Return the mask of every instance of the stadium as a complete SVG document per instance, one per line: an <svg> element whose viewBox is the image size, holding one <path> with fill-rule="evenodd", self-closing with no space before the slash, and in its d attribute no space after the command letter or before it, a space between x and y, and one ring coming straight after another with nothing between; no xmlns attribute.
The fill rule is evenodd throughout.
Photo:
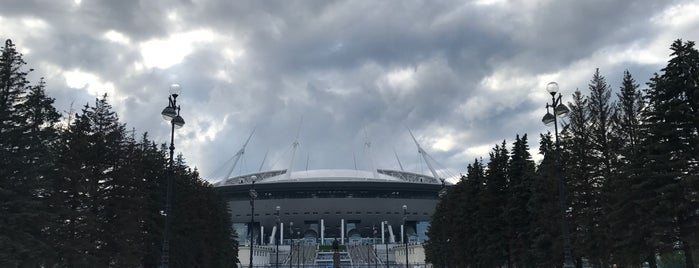
<svg viewBox="0 0 699 268"><path fill-rule="evenodd" d="M228 178L213 184L228 203L239 246L239 257L242 267L269 267L332 267L331 246L336 239L339 246L341 267L405 267L406 262L415 267L425 267L423 244L427 239L426 232L440 194L451 184L438 176L432 164L432 160L413 137L419 153L431 171L432 176L399 170L382 169L366 170L329 169L294 171L287 169L263 171ZM245 151L246 143L235 156L240 157Z"/></svg>

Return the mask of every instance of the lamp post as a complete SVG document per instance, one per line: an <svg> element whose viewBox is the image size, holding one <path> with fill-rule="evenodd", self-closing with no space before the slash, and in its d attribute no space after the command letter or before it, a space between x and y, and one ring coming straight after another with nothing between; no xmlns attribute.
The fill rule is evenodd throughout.
<svg viewBox="0 0 699 268"><path fill-rule="evenodd" d="M378 232L375 225L372 226L373 232L373 236L372 245L374 253L374 255L377 259L375 261L375 268L378 268L379 256L378 258L377 251L377 247L376 243L378 234Z"/></svg>
<svg viewBox="0 0 699 268"><path fill-rule="evenodd" d="M296 234L298 244L297 245L297 253L301 253L297 255L297 268L300 267L301 254L302 254L300 249L299 249L301 246L301 242L299 241L300 233L298 230Z"/></svg>
<svg viewBox="0 0 699 268"><path fill-rule="evenodd" d="M405 267L408 268L408 261L409 263L408 254L408 243L407 224L407 205L404 205L402 206L404 214L403 221L403 227L405 252L405 257L406 263Z"/></svg>
<svg viewBox="0 0 699 268"><path fill-rule="evenodd" d="M279 258L278 260L279 254L279 250L280 236L277 236L276 243L276 260L275 258L276 267L279 268ZM279 217L280 210L280 206L276 206L276 226L279 233L280 229L280 215Z"/></svg>
<svg viewBox="0 0 699 268"><path fill-rule="evenodd" d="M289 232L291 238L289 239L291 240L290 247L289 267L290 268L292 268L293 261L292 260L293 256L294 242L293 235L294 237L293 228L293 221L289 223L290 234Z"/></svg>
<svg viewBox="0 0 699 268"><path fill-rule="evenodd" d="M249 191L250 202L251 208L251 218L249 231L250 241L250 251L249 264L249 268L253 268L253 251L255 242L254 239L254 201L257 197L257 193L255 189L254 188L254 181L253 179L251 188Z"/></svg>
<svg viewBox="0 0 699 268"><path fill-rule="evenodd" d="M171 84L169 91L170 94L168 98L169 104L161 113L162 117L171 124L171 137L169 149L169 157L167 174L166 191L165 220L165 226L163 242L162 246L161 267L166 268L169 266L169 250L171 217L171 204L173 183L172 182L174 174L173 163L174 165L174 130L182 127L185 123L183 119L180 115L180 107L176 103L176 98L181 94L181 86L178 84Z"/></svg>
<svg viewBox="0 0 699 268"><path fill-rule="evenodd" d="M571 111L562 103L558 85L556 82L551 82L547 84L546 89L550 94L552 98L552 104L546 103L547 112L541 121L547 126L554 125L555 146L556 162L556 172L558 177L559 199L559 203L561 215L561 226L563 239L564 261L563 268L573 268L575 266L572 260L571 247L569 236L569 230L565 207L566 201L565 186L564 184L562 171L558 135L557 120L557 116L564 117ZM553 108L554 114L550 113L549 108Z"/></svg>
<svg viewBox="0 0 699 268"><path fill-rule="evenodd" d="M389 262L388 245L388 238L387 236L385 240L384 238L385 247L386 263L386 267L389 268ZM388 221L384 221L386 228L388 228ZM385 236L385 231L384 234Z"/></svg>

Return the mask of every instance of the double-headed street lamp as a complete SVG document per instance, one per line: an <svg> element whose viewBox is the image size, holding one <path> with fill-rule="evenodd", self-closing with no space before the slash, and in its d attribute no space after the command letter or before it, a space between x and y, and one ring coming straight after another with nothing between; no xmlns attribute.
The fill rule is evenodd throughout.
<svg viewBox="0 0 699 268"><path fill-rule="evenodd" d="M276 241L276 258L275 260L276 266L274 267L279 268L279 258L278 260L279 254L279 246L281 235L277 234L278 235ZM276 226L277 232L278 232L282 231L280 229L280 206L276 206Z"/></svg>
<svg viewBox="0 0 699 268"><path fill-rule="evenodd" d="M546 103L547 112L541 121L547 126L554 125L555 146L556 162L556 172L558 177L559 199L559 203L561 215L561 225L563 241L564 259L564 268L573 268L575 266L572 260L571 248L568 223L566 215L566 199L565 188L562 171L558 136L557 117L564 117L570 112L569 108L562 103L558 85L556 82L551 82L547 84L546 89L552 97L552 104ZM549 108L553 109L554 114L550 113Z"/></svg>
<svg viewBox="0 0 699 268"><path fill-rule="evenodd" d="M249 191L250 202L251 208L251 218L249 230L250 242L250 251L249 264L249 268L253 268L253 256L254 242L255 244L254 237L254 204L254 200L256 199L258 194L254 188L254 181L252 181L252 185L250 190Z"/></svg>
<svg viewBox="0 0 699 268"><path fill-rule="evenodd" d="M180 107L176 103L176 99L181 93L181 86L178 84L171 84L169 92L170 94L168 98L169 103L167 107L162 110L161 114L165 120L170 122L171 126L171 139L169 149L169 156L166 192L165 221L164 240L162 246L161 267L166 268L169 266L169 239L171 218L171 204L173 183L172 182L174 174L173 163L174 165L174 130L177 128L181 128L185 123L183 119L180 115Z"/></svg>
<svg viewBox="0 0 699 268"><path fill-rule="evenodd" d="M402 206L404 214L403 221L403 231L404 235L403 240L404 238L405 252L405 257L406 263L405 267L408 268L409 263L408 260L408 241L407 222L407 205L404 205Z"/></svg>

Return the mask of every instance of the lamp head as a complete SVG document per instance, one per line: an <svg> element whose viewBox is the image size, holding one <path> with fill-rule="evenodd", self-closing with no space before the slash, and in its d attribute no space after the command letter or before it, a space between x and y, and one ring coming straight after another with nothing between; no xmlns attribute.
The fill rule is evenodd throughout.
<svg viewBox="0 0 699 268"><path fill-rule="evenodd" d="M163 119L169 122L173 120L177 115L177 113L174 107L170 106L166 106L161 113Z"/></svg>
<svg viewBox="0 0 699 268"><path fill-rule="evenodd" d="M407 210L407 205L403 205L402 207L404 211Z"/></svg>
<svg viewBox="0 0 699 268"><path fill-rule="evenodd" d="M559 87L557 83L555 82L550 82L546 85L546 89L551 95L555 95L559 90Z"/></svg>
<svg viewBox="0 0 699 268"><path fill-rule="evenodd" d="M278 212L280 211L280 206L276 206L275 210Z"/></svg>
<svg viewBox="0 0 699 268"><path fill-rule="evenodd" d="M567 106L562 103L560 103L556 108L555 106L554 112L557 116L562 117L566 116L570 111L570 110Z"/></svg>
<svg viewBox="0 0 699 268"><path fill-rule="evenodd" d="M555 121L555 117L554 115L547 111L547 112L542 119L542 122L547 126L551 126Z"/></svg>
<svg viewBox="0 0 699 268"><path fill-rule="evenodd" d="M169 92L175 98L181 94L181 87L179 84L175 83L170 85Z"/></svg>
<svg viewBox="0 0 699 268"><path fill-rule="evenodd" d="M257 198L258 195L256 191L257 190L251 189L250 188L249 193L250 197L253 199Z"/></svg>
<svg viewBox="0 0 699 268"><path fill-rule="evenodd" d="M183 119L180 115L177 115L173 120L172 118L172 123L173 123L176 129L178 129L182 128L185 123Z"/></svg>

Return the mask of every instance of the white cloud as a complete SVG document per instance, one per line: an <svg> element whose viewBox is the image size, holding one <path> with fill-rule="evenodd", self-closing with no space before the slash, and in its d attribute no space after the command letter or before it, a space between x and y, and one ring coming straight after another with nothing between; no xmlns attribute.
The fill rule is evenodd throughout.
<svg viewBox="0 0 699 268"><path fill-rule="evenodd" d="M181 63L185 57L189 55L197 44L202 43L209 43L213 41L215 37L215 33L209 29L202 29L193 31L173 34L164 39L152 39L140 44L141 53L143 60L143 64L148 68L157 68L164 69L172 66Z"/></svg>

